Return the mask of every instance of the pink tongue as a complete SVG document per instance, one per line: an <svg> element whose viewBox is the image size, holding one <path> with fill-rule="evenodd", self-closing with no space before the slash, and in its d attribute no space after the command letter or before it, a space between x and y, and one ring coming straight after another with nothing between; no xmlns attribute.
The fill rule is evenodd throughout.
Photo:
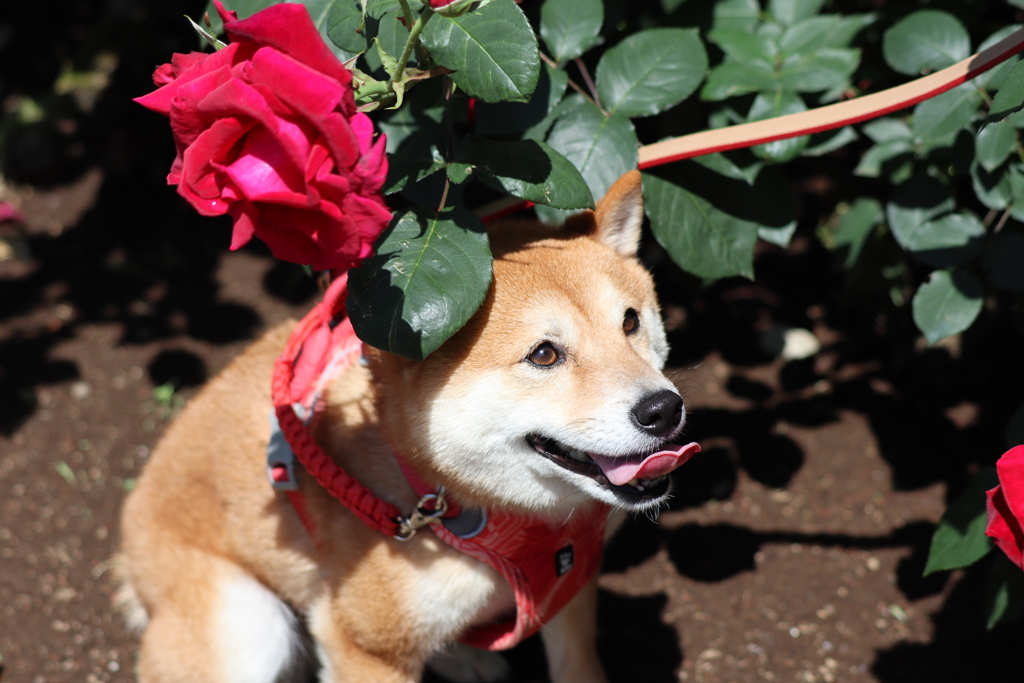
<svg viewBox="0 0 1024 683"><path fill-rule="evenodd" d="M635 478L644 479L652 479L667 474L680 466L701 450L697 443L692 443L677 447L673 450L665 450L649 455L641 461L631 460L621 457L612 457L594 454L588 454L601 469L612 484L617 486L625 484Z"/></svg>

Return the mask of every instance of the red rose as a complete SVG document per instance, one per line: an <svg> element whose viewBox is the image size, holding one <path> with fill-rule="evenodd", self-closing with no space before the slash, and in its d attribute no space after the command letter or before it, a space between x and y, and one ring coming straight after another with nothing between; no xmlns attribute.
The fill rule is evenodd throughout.
<svg viewBox="0 0 1024 683"><path fill-rule="evenodd" d="M459 0L429 0L429 6L433 9L444 7L458 1Z"/></svg>
<svg viewBox="0 0 1024 683"><path fill-rule="evenodd" d="M1024 529L1021 524L1024 520L1024 446L1017 446L1001 456L996 465L999 485L987 492L987 525L985 533L994 539L997 546L1017 565L1024 569Z"/></svg>
<svg viewBox="0 0 1024 683"><path fill-rule="evenodd" d="M135 101L169 117L178 153L167 179L202 215L230 214L234 221L231 249L242 247L254 235L265 241L278 258L307 265L319 270L351 267L371 253L374 241L392 218L380 191L387 174L384 135L375 138L372 123L366 115L356 111L349 72L326 47L303 4L275 4L242 21L216 1L230 44L215 53L178 54L154 72L154 84L163 87Z"/></svg>

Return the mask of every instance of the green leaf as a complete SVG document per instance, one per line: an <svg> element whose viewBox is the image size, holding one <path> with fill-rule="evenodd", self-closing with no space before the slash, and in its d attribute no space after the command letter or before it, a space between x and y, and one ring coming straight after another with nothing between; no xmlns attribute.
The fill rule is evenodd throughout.
<svg viewBox="0 0 1024 683"><path fill-rule="evenodd" d="M392 194L401 190L409 184L417 182L444 168L447 164L441 149L441 140L437 132L429 128L425 128L416 134L409 136L393 151L389 150L388 156L389 164L387 178L383 189L385 194Z"/></svg>
<svg viewBox="0 0 1024 683"><path fill-rule="evenodd" d="M702 277L711 279L736 275L753 276L753 249L759 235L776 243L786 242L796 224L797 202L789 183L779 169L767 166L751 171L754 181L722 155L714 154L692 160L682 161L644 175L646 205L654 236L681 268Z"/></svg>
<svg viewBox="0 0 1024 683"><path fill-rule="evenodd" d="M954 209L954 202L947 187L931 176L919 175L897 188L886 209L890 229L898 243L905 248L911 242L914 234L922 224Z"/></svg>
<svg viewBox="0 0 1024 683"><path fill-rule="evenodd" d="M784 248L788 247L797 226L795 221L787 226L779 228L771 228L764 226L758 226L758 237L766 242Z"/></svg>
<svg viewBox="0 0 1024 683"><path fill-rule="evenodd" d="M825 155L856 141L860 138L852 126L847 126L842 128L815 134L810 137L809 146L802 151L802 156L816 157Z"/></svg>
<svg viewBox="0 0 1024 683"><path fill-rule="evenodd" d="M864 134L877 143L883 143L895 140L904 140L909 142L912 138L911 130L903 120L891 117L876 119L866 123L861 127Z"/></svg>
<svg viewBox="0 0 1024 683"><path fill-rule="evenodd" d="M976 473L966 488L947 508L934 532L924 573L925 576L935 572L955 569L971 565L986 555L993 547L992 541L985 535L986 521L986 491L998 485L998 478L994 467L987 467Z"/></svg>
<svg viewBox="0 0 1024 683"><path fill-rule="evenodd" d="M331 8L328 14L326 24L328 37L336 46L348 52L357 53L365 51L367 47L363 13L356 0L338 0Z"/></svg>
<svg viewBox="0 0 1024 683"><path fill-rule="evenodd" d="M486 231L478 218L461 209L448 209L439 214L426 209L416 208L396 216L377 244L376 253L351 272L347 307L357 336L370 345L413 360L423 360L466 323L483 301L491 281L491 257Z"/></svg>
<svg viewBox="0 0 1024 683"><path fill-rule="evenodd" d="M1012 126L1006 121L997 121L982 128L977 137L976 144L976 157L978 161L987 171L992 172L1000 166L1016 149L1016 133Z"/></svg>
<svg viewBox="0 0 1024 683"><path fill-rule="evenodd" d="M948 214L940 218L920 224L906 239L901 245L920 261L937 268L945 268L967 264L981 251L981 239L985 234L985 226L974 216L967 214Z"/></svg>
<svg viewBox="0 0 1024 683"><path fill-rule="evenodd" d="M402 10L400 0L358 0L365 5L368 15L376 19L382 18L387 12L398 11ZM412 12L417 13L422 9L423 5L419 0L408 0L409 6Z"/></svg>
<svg viewBox="0 0 1024 683"><path fill-rule="evenodd" d="M580 172L586 181L594 197L603 197L609 187L624 173L637 167L638 142L632 123L624 116L605 117L594 105L587 103L570 109L554 124L546 141L553 149L566 157Z"/></svg>
<svg viewBox="0 0 1024 683"><path fill-rule="evenodd" d="M775 21L785 26L791 26L818 13L826 0L769 0L768 10Z"/></svg>
<svg viewBox="0 0 1024 683"><path fill-rule="evenodd" d="M1020 61L1019 56L1014 55L998 65L979 75L974 83L992 92L1000 89L1007 76ZM979 45L976 51L982 52L1008 37L1024 26L1020 24L1006 26L994 33Z"/></svg>
<svg viewBox="0 0 1024 683"><path fill-rule="evenodd" d="M1013 205L1024 193L1024 173L1019 165L1012 162L1005 164L990 174L980 163L975 162L970 169L974 191L980 201L988 208L999 210L1005 209Z"/></svg>
<svg viewBox="0 0 1024 683"><path fill-rule="evenodd" d="M982 97L977 89L968 84L965 84L920 103L914 108L912 128L914 138L919 142L925 142L941 140L953 135L972 121L976 115Z"/></svg>
<svg viewBox="0 0 1024 683"><path fill-rule="evenodd" d="M891 140L871 147L863 156L854 171L855 175L863 177L887 177L889 181L895 184L904 182L909 179L913 171L913 147L909 140Z"/></svg>
<svg viewBox="0 0 1024 683"><path fill-rule="evenodd" d="M777 51L776 42L767 36L751 33L745 30L727 28L711 30L707 37L720 48L731 59L741 63L760 61L770 65L774 61Z"/></svg>
<svg viewBox="0 0 1024 683"><path fill-rule="evenodd" d="M835 249L841 253L845 250L844 267L848 269L852 267L858 259L865 243L875 227L881 223L884 217L881 205L876 199L861 197L840 217L835 237Z"/></svg>
<svg viewBox="0 0 1024 683"><path fill-rule="evenodd" d="M780 56L784 58L797 54L811 54L821 49L843 47L835 42L835 36L839 31L842 24L842 19L839 15L812 16L787 28L781 38L779 45Z"/></svg>
<svg viewBox="0 0 1024 683"><path fill-rule="evenodd" d="M1024 293L1024 235L1004 229L994 237L982 259L982 266L988 273L991 283L1001 289L1020 293Z"/></svg>
<svg viewBox="0 0 1024 683"><path fill-rule="evenodd" d="M929 281L920 286L913 298L913 319L930 345L946 337L963 331L970 327L982 309L982 285L980 280L972 274L960 271L936 270L931 274Z"/></svg>
<svg viewBox="0 0 1024 683"><path fill-rule="evenodd" d="M1006 431L1005 438L1007 448L1012 448L1019 445L1024 445L1024 403L1021 403L1014 412L1009 419Z"/></svg>
<svg viewBox="0 0 1024 683"><path fill-rule="evenodd" d="M836 30L830 33L828 40L831 47L848 47L853 41L856 36L865 28L873 24L878 18L876 14L872 13L863 13L859 14L850 14L842 16L840 25Z"/></svg>
<svg viewBox="0 0 1024 683"><path fill-rule="evenodd" d="M541 140L545 139L554 124L561 118L573 110L588 105L588 102L579 94L570 94L560 102L539 122L528 127L522 134L523 139Z"/></svg>
<svg viewBox="0 0 1024 683"><path fill-rule="evenodd" d="M802 92L818 92L847 84L851 75L856 69L860 60L860 50L842 49L823 49L814 53L793 55L784 61L779 71L779 83L781 88Z"/></svg>
<svg viewBox="0 0 1024 683"><path fill-rule="evenodd" d="M380 18L376 36L380 45L386 52L397 60L401 55L409 37L409 31L401 21L399 12L390 12L385 14ZM410 62L415 62L415 53L410 57Z"/></svg>
<svg viewBox="0 0 1024 683"><path fill-rule="evenodd" d="M758 121L795 113L806 111L806 104L798 95L789 91L777 90L771 93L760 93L755 97L748 115L748 121ZM809 141L809 136L799 136L754 146L750 149L757 157L777 163L783 163L796 157L807 145Z"/></svg>
<svg viewBox="0 0 1024 683"><path fill-rule="evenodd" d="M603 19L603 5L601 0L545 0L541 8L541 16L540 33L556 61L563 62L580 56L598 41Z"/></svg>
<svg viewBox="0 0 1024 683"><path fill-rule="evenodd" d="M658 28L635 33L604 53L597 67L597 89L601 104L610 115L620 114L631 117L657 114L677 104L691 94L704 78L708 65L706 53L696 29Z"/></svg>
<svg viewBox="0 0 1024 683"><path fill-rule="evenodd" d="M759 23L760 6L757 0L722 0L715 3L713 9L713 29L733 29L749 31L753 30Z"/></svg>
<svg viewBox="0 0 1024 683"><path fill-rule="evenodd" d="M573 209L594 208L594 201L586 182L572 163L545 143L528 140L506 141L493 141L480 138L473 141L469 151L460 161L472 167L474 175L485 185L519 198L560 209Z"/></svg>
<svg viewBox="0 0 1024 683"><path fill-rule="evenodd" d="M909 15L898 22L885 32L883 39L883 57L890 67L902 74L915 76L927 71L933 71L946 68L970 56L970 39L967 31L957 18L946 12L935 10L920 10Z"/></svg>
<svg viewBox="0 0 1024 683"><path fill-rule="evenodd" d="M708 75L707 80L701 91L701 99L708 101L718 101L739 95L776 89L778 78L774 69L771 65L761 62L751 62L744 64L732 62L727 62L712 69Z"/></svg>
<svg viewBox="0 0 1024 683"><path fill-rule="evenodd" d="M1024 615L1024 574L1019 566L1012 563L1003 554L998 554L991 566L985 593L986 625L989 630L994 629L997 625L1015 620Z"/></svg>
<svg viewBox="0 0 1024 683"><path fill-rule="evenodd" d="M437 63L456 72L449 77L467 94L487 102L510 101L525 102L535 89L539 76L540 60L536 37L526 18L513 0L496 0L480 10L454 18L435 16L427 23L421 35L422 42Z"/></svg>
<svg viewBox="0 0 1024 683"><path fill-rule="evenodd" d="M688 191L674 181L649 174L644 174L645 206L655 238L666 250L679 267L702 278L713 279L738 275L753 279L753 250L758 236L755 223L738 219L719 210L706 200Z"/></svg>
<svg viewBox="0 0 1024 683"><path fill-rule="evenodd" d="M988 121L997 121L1024 108L1024 62L1018 62L1007 75L1003 81L990 106Z"/></svg>
<svg viewBox="0 0 1024 683"><path fill-rule="evenodd" d="M568 75L562 70L545 66L540 73L537 87L527 103L504 102L496 103L477 103L475 111L475 120L476 132L482 135L506 135L521 132L542 122L554 109L561 100L567 88Z"/></svg>

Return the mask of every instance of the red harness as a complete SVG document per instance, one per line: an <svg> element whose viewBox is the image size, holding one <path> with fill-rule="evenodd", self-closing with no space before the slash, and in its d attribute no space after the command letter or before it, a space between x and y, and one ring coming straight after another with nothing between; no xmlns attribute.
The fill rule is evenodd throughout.
<svg viewBox="0 0 1024 683"><path fill-rule="evenodd" d="M397 507L378 498L330 459L311 437L299 412L308 417L316 412L324 386L357 363L363 348L344 312L347 277L342 275L328 288L323 301L297 325L275 366L272 388L276 419L268 450L268 470L273 487L285 491L314 542L317 535L292 469L292 454L323 487L371 527L399 540L406 540L426 525L444 542L497 570L510 584L515 595L516 617L474 629L460 637L464 644L495 650L511 648L553 618L597 572L601 562L607 505L594 502L586 513L577 511L560 525L500 510L462 509L441 490L419 480L400 459L404 474L421 501L416 511L405 517Z"/></svg>

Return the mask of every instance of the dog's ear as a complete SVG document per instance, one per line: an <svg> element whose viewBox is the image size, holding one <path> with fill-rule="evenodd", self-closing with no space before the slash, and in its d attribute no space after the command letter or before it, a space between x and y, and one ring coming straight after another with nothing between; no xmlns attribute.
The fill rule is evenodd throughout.
<svg viewBox="0 0 1024 683"><path fill-rule="evenodd" d="M585 233L609 247L622 256L630 258L636 255L641 235L641 229L644 215L641 176L640 171L632 170L620 177L609 189L603 198L598 202L594 212L586 212L570 219L568 227L576 231Z"/></svg>

